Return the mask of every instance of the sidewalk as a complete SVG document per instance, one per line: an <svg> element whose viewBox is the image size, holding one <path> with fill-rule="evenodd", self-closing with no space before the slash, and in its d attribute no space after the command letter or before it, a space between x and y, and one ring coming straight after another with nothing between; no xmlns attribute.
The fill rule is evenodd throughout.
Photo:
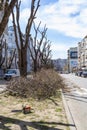
<svg viewBox="0 0 87 130"><path fill-rule="evenodd" d="M66 100L64 93L62 91L62 97L65 110L69 124L72 124L69 126L70 130L77 130L74 119L73 120L73 116L69 106Z"/></svg>

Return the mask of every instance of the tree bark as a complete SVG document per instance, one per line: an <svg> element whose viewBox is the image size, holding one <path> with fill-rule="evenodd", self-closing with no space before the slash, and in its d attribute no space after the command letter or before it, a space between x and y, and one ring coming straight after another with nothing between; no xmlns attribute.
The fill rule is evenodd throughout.
<svg viewBox="0 0 87 130"><path fill-rule="evenodd" d="M19 50L19 63L18 63L20 71L20 75L23 77L25 77L27 74L27 48L24 48L23 46L23 48Z"/></svg>
<svg viewBox="0 0 87 130"><path fill-rule="evenodd" d="M34 62L34 71L36 74L37 70L37 59L35 59Z"/></svg>
<svg viewBox="0 0 87 130"><path fill-rule="evenodd" d="M17 1L18 0L11 0L11 1L8 7L5 9L3 18L2 19L0 23L0 38L3 33L7 25L9 18L9 17L11 13L13 8L14 8L15 4Z"/></svg>
<svg viewBox="0 0 87 130"><path fill-rule="evenodd" d="M15 33L15 39L18 51L19 58L19 62L18 64L20 72L20 75L24 77L27 75L27 50L29 42L30 33L33 22L35 18L35 16L40 5L39 6L40 0L37 1L37 5L36 2L36 0L32 0L31 2L31 6L30 17L28 18L28 22L25 29L25 35L22 34L19 20L20 12L20 2L17 2L16 7L16 16L14 15L14 11L12 11L13 20L13 24ZM18 42L19 39L19 44ZM17 26L17 30L16 28Z"/></svg>

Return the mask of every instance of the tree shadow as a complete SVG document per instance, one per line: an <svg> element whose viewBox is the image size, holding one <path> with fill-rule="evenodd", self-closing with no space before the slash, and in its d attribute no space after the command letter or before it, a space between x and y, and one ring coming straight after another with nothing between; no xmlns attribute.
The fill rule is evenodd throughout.
<svg viewBox="0 0 87 130"><path fill-rule="evenodd" d="M11 112L17 113L18 112L19 113L23 111L21 110L12 110Z"/></svg>
<svg viewBox="0 0 87 130"><path fill-rule="evenodd" d="M58 105L58 104L55 100L50 97L50 98L47 99L51 100L57 107Z"/></svg>
<svg viewBox="0 0 87 130"><path fill-rule="evenodd" d="M24 112L23 111L23 109L19 109L21 110L11 110L11 112L16 113L20 113L23 112L25 114ZM30 111L26 113L27 114L29 114L33 113L34 109L31 109Z"/></svg>
<svg viewBox="0 0 87 130"><path fill-rule="evenodd" d="M28 126L32 128L34 128L38 130L62 130L64 129L54 128L53 124L54 125L60 125L68 127L69 126L75 127L75 125L62 123L63 122L57 122L59 123L55 122L49 122L39 121L35 121L29 122L17 119L10 118L8 117L0 116L0 129L3 130L11 130L10 126L6 126L7 123L14 124L20 126L20 129L23 130L28 130L27 126L28 128ZM52 127L50 126L48 125L52 125Z"/></svg>

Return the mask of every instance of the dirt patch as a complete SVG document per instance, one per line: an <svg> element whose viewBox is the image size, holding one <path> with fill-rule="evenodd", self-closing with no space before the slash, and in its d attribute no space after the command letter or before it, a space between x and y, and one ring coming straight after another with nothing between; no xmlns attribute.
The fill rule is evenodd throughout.
<svg viewBox="0 0 87 130"><path fill-rule="evenodd" d="M21 98L10 96L6 95L8 94L3 94L1 95L0 96L0 130L69 130L69 125L66 118L65 112L64 110L61 96L52 97L49 99L45 99L47 100L40 101L33 99L28 98L28 99ZM24 114L22 110L22 106L28 104L32 109L30 113L28 114ZM58 95L60 95L59 92Z"/></svg>

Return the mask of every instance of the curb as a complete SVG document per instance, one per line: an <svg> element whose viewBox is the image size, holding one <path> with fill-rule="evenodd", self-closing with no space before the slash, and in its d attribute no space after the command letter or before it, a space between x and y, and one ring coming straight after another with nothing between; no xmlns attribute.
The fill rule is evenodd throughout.
<svg viewBox="0 0 87 130"><path fill-rule="evenodd" d="M73 117L68 104L63 93L64 92L61 92L62 96L62 99L65 111L69 125L70 130L77 130Z"/></svg>

